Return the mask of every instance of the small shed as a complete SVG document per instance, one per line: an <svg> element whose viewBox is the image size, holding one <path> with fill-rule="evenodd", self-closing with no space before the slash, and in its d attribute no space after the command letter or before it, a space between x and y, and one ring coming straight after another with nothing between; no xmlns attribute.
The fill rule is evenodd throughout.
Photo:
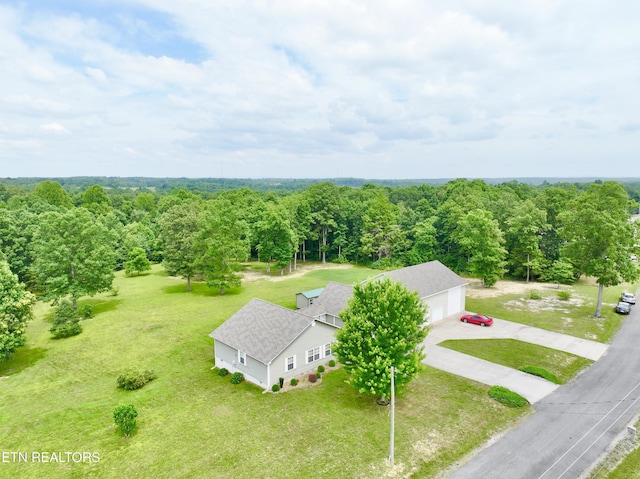
<svg viewBox="0 0 640 479"><path fill-rule="evenodd" d="M324 289L325 288L317 288L309 291L301 292L296 294L296 307L299 309L306 308L310 306L314 303L314 300L320 296Z"/></svg>

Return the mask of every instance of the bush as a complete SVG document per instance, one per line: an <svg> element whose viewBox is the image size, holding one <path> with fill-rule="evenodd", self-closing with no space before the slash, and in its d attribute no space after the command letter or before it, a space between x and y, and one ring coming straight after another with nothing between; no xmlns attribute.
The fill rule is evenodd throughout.
<svg viewBox="0 0 640 479"><path fill-rule="evenodd" d="M118 376L117 381L118 387L128 390L133 390L141 388L149 382L158 377L155 374L152 370L143 370L127 369Z"/></svg>
<svg viewBox="0 0 640 479"><path fill-rule="evenodd" d="M526 366L519 369L521 371L533 375L540 377L556 384L560 384L560 382L556 376L552 373L542 368L534 366Z"/></svg>
<svg viewBox="0 0 640 479"><path fill-rule="evenodd" d="M542 299L542 296L540 292L536 290L531 290L529 295L531 300L538 300Z"/></svg>
<svg viewBox="0 0 640 479"><path fill-rule="evenodd" d="M54 338L58 339L73 336L81 333L82 330L76 310L70 302L66 300L61 300L55 313L53 324L50 330Z"/></svg>
<svg viewBox="0 0 640 479"><path fill-rule="evenodd" d="M316 374L312 373L310 375L309 373L308 379L310 383L316 383L318 378L318 376Z"/></svg>
<svg viewBox="0 0 640 479"><path fill-rule="evenodd" d="M322 373L318 372L316 375L318 380L319 379L322 377Z"/></svg>
<svg viewBox="0 0 640 479"><path fill-rule="evenodd" d="M319 365L317 369L318 373L323 373L325 371L325 367L323 365Z"/></svg>
<svg viewBox="0 0 640 479"><path fill-rule="evenodd" d="M271 388L272 392L276 393L277 392L281 389L279 384L273 384Z"/></svg>
<svg viewBox="0 0 640 479"><path fill-rule="evenodd" d="M570 299L571 297L571 293L568 291L559 291L557 294L560 300L565 300L565 301Z"/></svg>
<svg viewBox="0 0 640 479"><path fill-rule="evenodd" d="M281 389L284 385L284 379L285 378L281 377L279 379L279 385Z"/></svg>
<svg viewBox="0 0 640 479"><path fill-rule="evenodd" d="M522 407L529 404L527 399L512 391L506 388L499 386L494 386L489 389L488 393L490 397L503 404L509 407Z"/></svg>
<svg viewBox="0 0 640 479"><path fill-rule="evenodd" d="M294 378L290 381L291 386L295 387L298 383L298 379Z"/></svg>
<svg viewBox="0 0 640 479"><path fill-rule="evenodd" d="M128 438L136 424L136 420L138 413L133 405L120 405L115 408L113 412L113 416L115 424L117 425L123 434Z"/></svg>
<svg viewBox="0 0 640 479"><path fill-rule="evenodd" d="M82 317L85 319L89 319L93 317L94 316L93 309L92 305L86 304L82 307Z"/></svg>
<svg viewBox="0 0 640 479"><path fill-rule="evenodd" d="M336 363L336 361L332 359L332 360L329 361L328 364L329 367L335 367Z"/></svg>
<svg viewBox="0 0 640 479"><path fill-rule="evenodd" d="M224 377L228 375L229 373L229 371L225 368L221 368L218 373L219 376Z"/></svg>
<svg viewBox="0 0 640 479"><path fill-rule="evenodd" d="M231 383L234 384L239 384L244 380L244 376L243 373L239 372L236 372L231 375Z"/></svg>

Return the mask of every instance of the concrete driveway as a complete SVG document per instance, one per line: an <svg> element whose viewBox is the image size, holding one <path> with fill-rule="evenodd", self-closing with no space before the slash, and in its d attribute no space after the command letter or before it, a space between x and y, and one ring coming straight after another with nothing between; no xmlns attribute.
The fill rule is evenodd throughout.
<svg viewBox="0 0 640 479"><path fill-rule="evenodd" d="M494 324L488 328L460 322L461 313L433 323L424 343L426 356L422 363L442 370L492 386L497 385L505 387L525 397L532 404L537 402L555 390L558 386L538 377L438 346L437 344L448 339L469 339L510 338L567 352L596 361L606 353L608 345L499 319L494 319Z"/></svg>

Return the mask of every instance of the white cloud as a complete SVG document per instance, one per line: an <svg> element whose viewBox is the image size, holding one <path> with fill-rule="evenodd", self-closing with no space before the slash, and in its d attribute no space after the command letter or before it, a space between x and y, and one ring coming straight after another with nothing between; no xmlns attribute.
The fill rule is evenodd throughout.
<svg viewBox="0 0 640 479"><path fill-rule="evenodd" d="M54 122L50 123L49 123L41 125L41 129L48 131L50 131L56 133L69 133L69 131L63 126L60 123Z"/></svg>
<svg viewBox="0 0 640 479"><path fill-rule="evenodd" d="M216 176L329 176L337 172L344 176L376 175L381 177L573 175L578 157L583 174L617 175L616 160L624 164L639 153L637 117L640 100L636 93L640 78L634 66L639 43L635 23L640 7L628 2L608 4L522 0L517 6L497 0L396 0L237 2L137 0L78 11L49 8L0 6L0 67L3 72L3 91L0 97L0 143L10 176L29 175L33 170L23 150L43 148L57 159L55 171L40 170L42 174L70 174ZM518 159L535 160L535 170ZM606 153L615 142L616 158Z"/></svg>

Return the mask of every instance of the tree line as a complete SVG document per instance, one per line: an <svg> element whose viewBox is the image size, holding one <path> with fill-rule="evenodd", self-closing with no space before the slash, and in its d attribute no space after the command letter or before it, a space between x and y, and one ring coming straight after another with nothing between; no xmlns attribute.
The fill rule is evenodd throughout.
<svg viewBox="0 0 640 479"><path fill-rule="evenodd" d="M411 265L438 259L456 272L479 278L485 286L491 286L501 277L569 283L584 274L595 277L602 287L637 279L638 267L630 258L638 254L637 225L628 218L638 207L636 191L613 181L578 184L561 183L533 185L512 181L491 185L484 181L459 179L440 185L423 184L398 187L366 184L360 187L340 186L328 181L317 182L299 190L286 192L259 191L245 187L212 192L180 188L165 193L143 188L111 188L96 184L71 192L58 181L44 180L30 187L0 184L0 249L10 269L29 290L46 300L70 299L76 305L78 298L111 289L114 271L124 269L129 275L148 270L150 262L163 262L168 274L185 276L188 289L192 278L199 277L222 292L240 284L242 263L252 258L281 273L295 269L299 261L348 262L384 269Z"/></svg>

